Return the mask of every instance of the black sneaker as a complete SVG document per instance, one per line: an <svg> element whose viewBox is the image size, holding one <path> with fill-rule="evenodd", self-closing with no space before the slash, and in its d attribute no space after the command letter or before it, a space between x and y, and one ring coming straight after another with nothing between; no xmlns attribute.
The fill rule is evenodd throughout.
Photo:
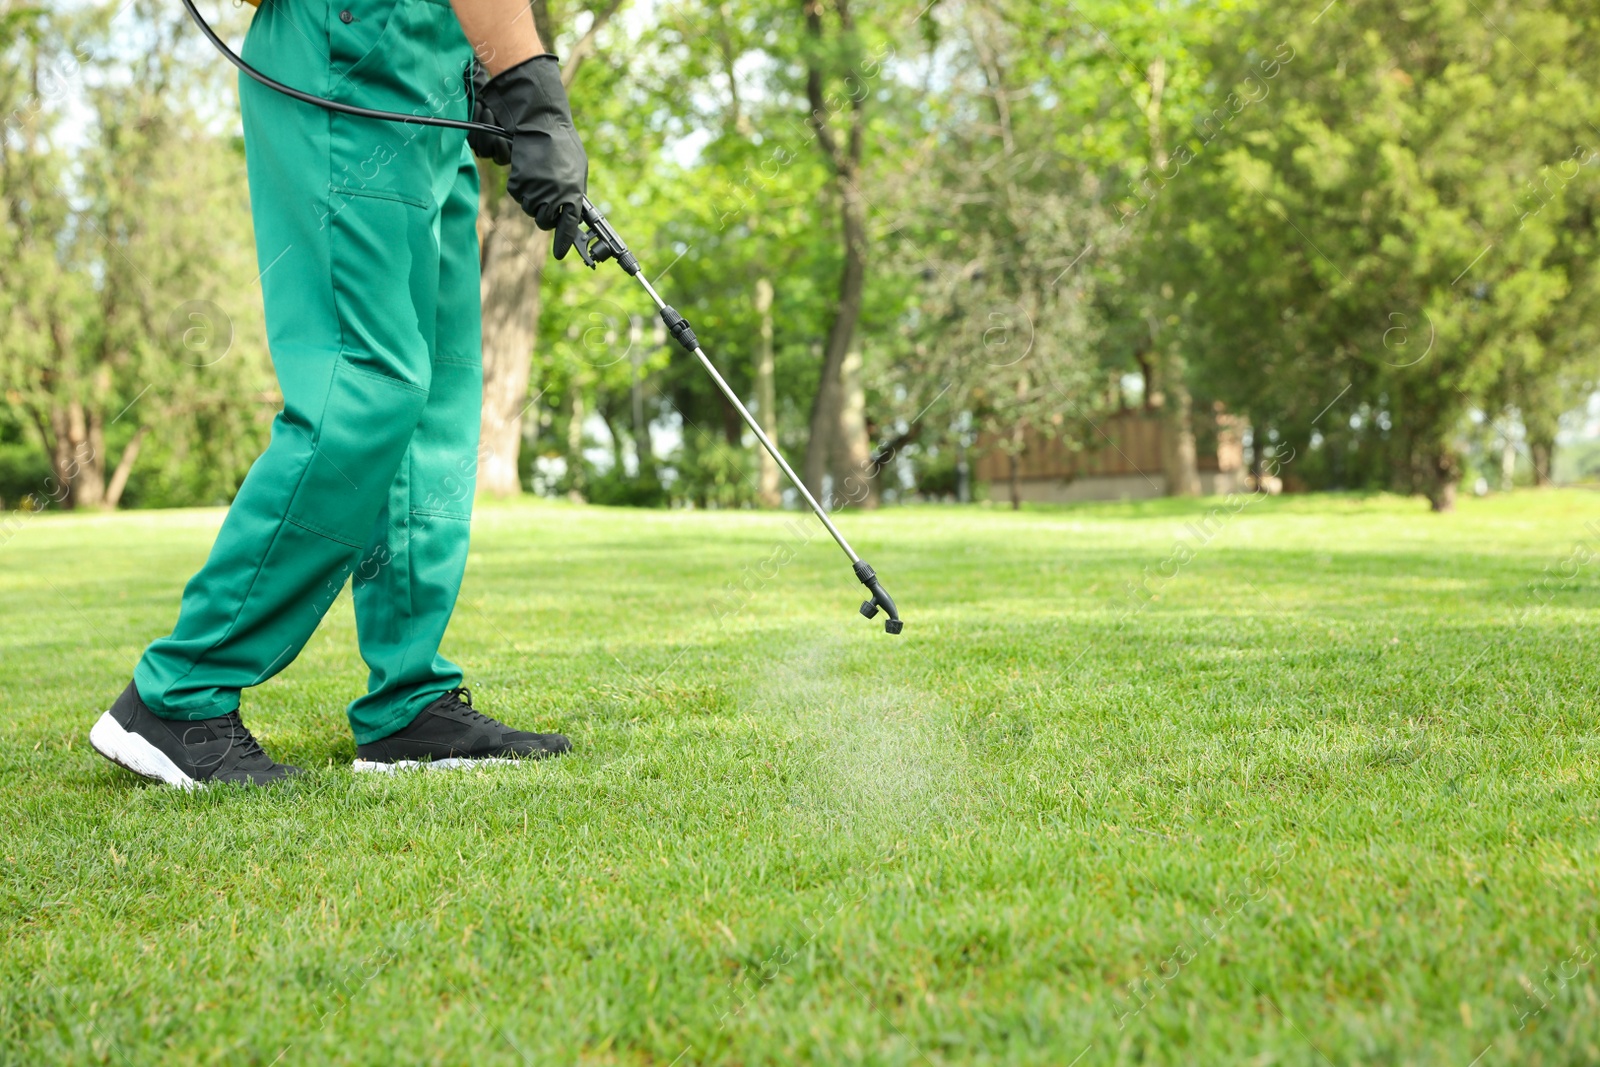
<svg viewBox="0 0 1600 1067"><path fill-rule="evenodd" d="M393 771L406 768L445 768L484 762L507 762L519 759L536 759L567 752L572 746L564 735L535 733L515 730L473 709L469 690L464 687L449 691L428 705L409 726L380 740L358 746L353 771Z"/></svg>
<svg viewBox="0 0 1600 1067"><path fill-rule="evenodd" d="M191 721L167 720L154 716L131 684L95 724L88 737L92 746L100 755L132 772L171 785L190 788L214 782L266 785L303 772L300 768L272 761L244 726L237 711L224 716Z"/></svg>

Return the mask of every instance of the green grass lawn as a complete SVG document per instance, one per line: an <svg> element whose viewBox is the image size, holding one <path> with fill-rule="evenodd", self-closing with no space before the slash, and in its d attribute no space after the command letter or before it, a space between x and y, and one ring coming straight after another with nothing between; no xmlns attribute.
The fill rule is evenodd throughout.
<svg viewBox="0 0 1600 1067"><path fill-rule="evenodd" d="M1552 1064L1600 1062L1600 734L1596 714L1600 496L1552 491L1467 501L1450 517L1392 497L1274 499L1206 519L1216 500L1022 511L913 507L841 520L901 604L908 625L898 639L855 614L860 587L815 522L797 515L640 512L531 503L480 509L462 602L444 651L464 666L478 706L520 727L567 731L577 750L555 762L426 775L354 777L343 706L365 683L346 592L297 663L245 699L244 717L272 754L312 773L275 790L184 793L148 786L90 751L88 728L126 682L143 644L170 628L183 582L205 557L220 512L26 517L0 552L0 1062L21 1063L966 1063Z"/></svg>

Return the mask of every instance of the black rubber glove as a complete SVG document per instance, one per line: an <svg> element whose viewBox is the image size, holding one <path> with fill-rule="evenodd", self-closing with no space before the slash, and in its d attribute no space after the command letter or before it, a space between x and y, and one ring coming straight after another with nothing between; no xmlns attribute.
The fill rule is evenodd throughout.
<svg viewBox="0 0 1600 1067"><path fill-rule="evenodd" d="M576 241L581 214L581 199L586 192L587 158L572 121L568 100L560 79L556 56L546 53L505 70L487 82L483 95L486 105L511 134L511 157L507 191L542 230L555 230L553 253L561 260Z"/></svg>
<svg viewBox="0 0 1600 1067"><path fill-rule="evenodd" d="M470 105L470 121L502 127L501 122L484 100L485 88L489 79L483 66L474 58L462 72L466 97ZM507 136L468 130L467 138L470 148L476 156L489 159L501 166L509 166L512 158L511 139Z"/></svg>

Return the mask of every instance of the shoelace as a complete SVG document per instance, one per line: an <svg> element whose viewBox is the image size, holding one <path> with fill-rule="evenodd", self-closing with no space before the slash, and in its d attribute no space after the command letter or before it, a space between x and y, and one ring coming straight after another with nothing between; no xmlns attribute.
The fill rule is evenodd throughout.
<svg viewBox="0 0 1600 1067"><path fill-rule="evenodd" d="M502 725L496 720L478 711L473 707L470 689L466 687L459 687L450 691L444 695L457 697L459 701L465 708L470 718L475 722L498 726Z"/></svg>
<svg viewBox="0 0 1600 1067"><path fill-rule="evenodd" d="M258 756L269 758L251 733L243 724L238 712L235 712L226 717L228 721L227 735L231 748L239 750L241 760Z"/></svg>

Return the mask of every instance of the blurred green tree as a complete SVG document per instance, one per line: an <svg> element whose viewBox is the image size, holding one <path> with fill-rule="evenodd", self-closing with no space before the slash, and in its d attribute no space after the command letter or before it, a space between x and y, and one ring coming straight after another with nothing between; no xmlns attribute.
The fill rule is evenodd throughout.
<svg viewBox="0 0 1600 1067"><path fill-rule="evenodd" d="M184 18L140 1L114 22L111 5L64 14L29 8L7 17L0 97L10 116L0 163L0 261L0 384L8 403L34 431L52 466L52 480L35 495L64 507L112 507L146 487L159 498L161 482L182 485L203 500L227 500L257 449L274 395L264 361L258 302L249 294L254 271L239 142L217 128L215 115L195 111L194 100L227 98L214 65L197 66L178 40L188 30ZM135 478L135 462L159 456L150 477Z"/></svg>
<svg viewBox="0 0 1600 1067"><path fill-rule="evenodd" d="M1452 507L1461 472L1460 433L1469 411L1497 417L1505 404L1521 404L1547 443L1554 432L1538 421L1566 399L1550 387L1578 348L1594 306L1586 251L1593 243L1595 74L1592 16L1574 6L1436 0L1419 6L1280 4L1249 17L1215 45L1253 66L1269 58L1266 42L1283 41L1294 53L1269 106L1226 107L1215 136L1198 127L1188 141L1194 163L1156 207L1186 332L1208 388L1251 413L1257 434L1288 440L1303 458L1294 472L1314 484L1381 485L1425 494L1438 511Z"/></svg>

